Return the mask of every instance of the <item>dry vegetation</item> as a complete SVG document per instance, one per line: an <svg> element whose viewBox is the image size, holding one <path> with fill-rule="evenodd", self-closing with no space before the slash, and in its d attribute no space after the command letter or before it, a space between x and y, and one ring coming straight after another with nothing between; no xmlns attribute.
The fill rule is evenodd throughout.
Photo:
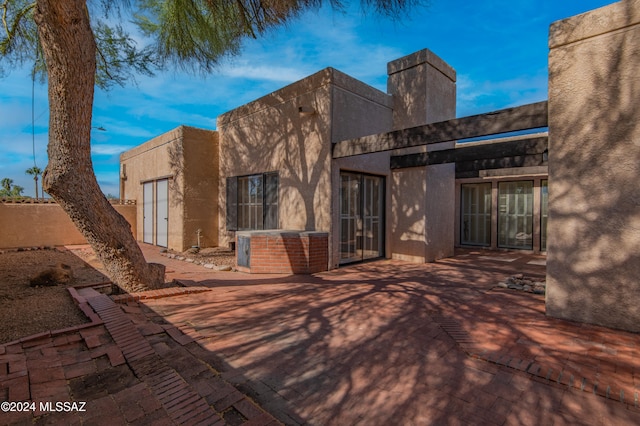
<svg viewBox="0 0 640 426"><path fill-rule="evenodd" d="M211 247L213 248L191 249L182 252L178 252L171 250L166 251L168 257L180 260L186 260L188 259L194 263L203 265L208 264L212 264L220 267L227 266L233 268L235 267L235 252L227 248L221 247Z"/></svg>

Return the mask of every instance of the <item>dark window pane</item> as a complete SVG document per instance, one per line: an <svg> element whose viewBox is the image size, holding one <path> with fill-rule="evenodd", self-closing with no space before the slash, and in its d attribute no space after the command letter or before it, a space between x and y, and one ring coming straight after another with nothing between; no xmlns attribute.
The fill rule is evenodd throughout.
<svg viewBox="0 0 640 426"><path fill-rule="evenodd" d="M264 229L278 229L278 173L270 173L265 175L265 200Z"/></svg>
<svg viewBox="0 0 640 426"><path fill-rule="evenodd" d="M277 173L263 174L239 177L237 178L236 191L237 202L236 207L237 216L236 221L238 230L249 230L274 229L278 227L278 177ZM229 204L227 208L232 208ZM230 211L227 216L231 216ZM228 192L227 197L231 196Z"/></svg>
<svg viewBox="0 0 640 426"><path fill-rule="evenodd" d="M461 244L470 245L489 246L491 242L490 240L491 224L491 183L480 183L478 184L465 184L461 185L461 227L460 238Z"/></svg>
<svg viewBox="0 0 640 426"><path fill-rule="evenodd" d="M238 230L238 219L237 215L238 209L238 201L237 197L238 193L238 177L229 177L226 181L227 186L226 187L227 204L226 205L226 230Z"/></svg>

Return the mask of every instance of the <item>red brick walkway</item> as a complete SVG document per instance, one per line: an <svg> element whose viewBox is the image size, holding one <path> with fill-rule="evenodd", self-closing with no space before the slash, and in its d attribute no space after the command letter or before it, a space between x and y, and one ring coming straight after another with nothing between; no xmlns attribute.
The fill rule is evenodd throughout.
<svg viewBox="0 0 640 426"><path fill-rule="evenodd" d="M544 297L499 288L495 285L514 273L544 277L544 258L510 253L492 254L461 252L458 257L420 266L391 260L369 263L311 276L281 277L218 273L196 283L211 287L211 292L141 302L175 325L191 328L202 346L222 359L224 377L245 391L280 420L288 424L362 424L373 425L400 424L580 424L625 425L640 424L639 389L640 382L639 335L549 318L544 315ZM180 265L170 264L179 274Z"/></svg>

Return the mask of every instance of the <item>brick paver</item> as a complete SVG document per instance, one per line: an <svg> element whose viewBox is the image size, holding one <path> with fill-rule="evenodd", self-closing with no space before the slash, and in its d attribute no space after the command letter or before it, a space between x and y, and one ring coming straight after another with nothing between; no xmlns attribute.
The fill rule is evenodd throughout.
<svg viewBox="0 0 640 426"><path fill-rule="evenodd" d="M543 297L497 288L496 284L514 273L544 277L544 257L514 253L460 252L458 256L432 264L420 265L384 260L309 276L257 275L213 271L194 264L166 258L153 246L141 245L148 260L167 264L168 278L180 282L187 287L109 298L89 288L71 291L91 324L50 332L0 345L0 401L87 401L86 412L46 412L0 413L0 424L228 424L263 425L283 423L292 425L485 424L533 425L546 424L640 424L640 386L639 335L545 317Z"/></svg>
<svg viewBox="0 0 640 426"><path fill-rule="evenodd" d="M533 424L640 424L640 409L637 399L640 361L634 358L640 344L639 335L545 317L543 296L497 288L497 284L516 272L542 279L545 274L543 257L510 253L485 255L468 251L434 264L417 265L387 260L345 268L312 276L260 276L217 272L208 279L197 281L198 286L210 286L211 292L140 302L179 328L188 327L199 334L198 344L221 359L225 378L259 402L266 409L287 424ZM178 274L181 264L170 265Z"/></svg>

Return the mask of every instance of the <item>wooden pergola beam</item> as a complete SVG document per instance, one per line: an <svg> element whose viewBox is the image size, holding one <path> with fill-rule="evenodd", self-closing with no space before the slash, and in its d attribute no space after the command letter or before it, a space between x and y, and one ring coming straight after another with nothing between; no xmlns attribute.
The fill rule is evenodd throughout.
<svg viewBox="0 0 640 426"><path fill-rule="evenodd" d="M336 143L333 148L333 158L339 158L384 151L465 139L544 127L548 126L548 108L547 101L537 103L461 118L385 133L347 140Z"/></svg>

